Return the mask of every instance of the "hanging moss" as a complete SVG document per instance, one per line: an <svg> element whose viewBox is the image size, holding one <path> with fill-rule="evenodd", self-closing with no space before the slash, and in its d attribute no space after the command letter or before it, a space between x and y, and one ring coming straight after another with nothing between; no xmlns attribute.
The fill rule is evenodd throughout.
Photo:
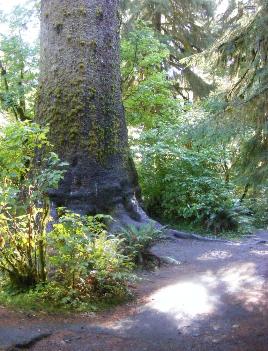
<svg viewBox="0 0 268 351"><path fill-rule="evenodd" d="M84 63L82 62L81 61L78 65L78 67L80 71L84 71L85 69L86 68Z"/></svg>
<svg viewBox="0 0 268 351"><path fill-rule="evenodd" d="M90 87L89 90L89 99L92 100L95 98L96 93L96 89L94 87Z"/></svg>
<svg viewBox="0 0 268 351"><path fill-rule="evenodd" d="M92 39L89 43L90 48L94 51L96 51L97 47L97 43L96 40Z"/></svg>
<svg viewBox="0 0 268 351"><path fill-rule="evenodd" d="M56 23L54 26L54 28L57 34L59 35L63 29L63 23Z"/></svg>
<svg viewBox="0 0 268 351"><path fill-rule="evenodd" d="M102 8L99 6L98 6L96 10L96 16L98 20L103 20L104 15L103 12Z"/></svg>
<svg viewBox="0 0 268 351"><path fill-rule="evenodd" d="M87 16L87 12L85 8L84 7L80 7L79 10L79 14L86 17Z"/></svg>
<svg viewBox="0 0 268 351"><path fill-rule="evenodd" d="M67 9L64 9L63 14L64 17L70 17L71 16L71 12Z"/></svg>

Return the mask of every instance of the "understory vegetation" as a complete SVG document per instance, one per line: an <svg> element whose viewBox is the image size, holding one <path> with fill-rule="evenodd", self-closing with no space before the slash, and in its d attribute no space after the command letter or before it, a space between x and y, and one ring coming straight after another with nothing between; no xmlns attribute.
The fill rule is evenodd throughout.
<svg viewBox="0 0 268 351"><path fill-rule="evenodd" d="M268 10L266 1L245 2L242 13L232 0L220 18L215 15L216 2L204 1L192 1L186 6L184 1L178 1L180 10L170 1L150 1L144 2L122 1L121 48L122 95L129 132L130 144L139 178L143 207L151 217L166 225L216 236L228 236L250 233L256 228L268 228L268 119L267 85L268 75ZM162 234L152 226L122 228L119 233L111 234L108 229L112 218L106 215L82 216L61 208L57 209L58 222L52 223L50 215L52 206L48 194L51 189L56 188L63 177L68 165L60 160L48 139L49 126L42 127L34 121L34 102L38 93L38 67L39 45L24 39L28 24L36 18L37 4L33 0L30 7L19 7L3 19L9 29L0 35L0 292L0 302L23 307L93 310L131 297L130 285L135 279L134 270L140 266L149 266L153 261L148 249Z"/></svg>
<svg viewBox="0 0 268 351"><path fill-rule="evenodd" d="M122 63L124 100L129 127L131 144L139 175L145 208L152 216L165 223L188 229L219 235L229 235L229 232L248 233L255 227L267 227L267 128L265 100L267 65L263 48L256 49L256 42L263 42L260 26L265 22L263 12L255 10L254 15L245 11L240 20L226 29L222 29L222 35L214 33L216 42L201 54L193 55L181 61L187 65L194 65L210 75L216 84L212 92L205 97L189 99L181 98L177 85L185 84L185 77L179 71L171 72L174 67L170 59L172 52L167 38L148 26L148 23L138 22L122 43ZM247 60L249 49L254 53L253 61ZM210 56L210 63L215 71L208 67L207 57ZM252 43L251 50L247 46L247 37ZM235 34L231 32L232 26L236 29Z"/></svg>
<svg viewBox="0 0 268 351"><path fill-rule="evenodd" d="M0 295L0 301L22 307L23 304L47 308L53 307L82 310L95 308L109 302L121 301L131 296L127 285L134 279L133 268L143 264L142 258L145 254L152 241L159 237L160 233L151 226L146 226L136 231L132 228L126 228L116 235L109 234L106 229L107 223L113 219L106 215L82 216L70 212L63 208L58 208L58 223L51 223L50 212L50 204L47 193L49 189L56 188L68 165L59 160L47 138L48 128L43 128L32 122L14 122L1 129L0 140L1 144L0 155L0 212L0 268L1 284L3 291ZM15 297L17 293L21 294L18 301Z"/></svg>

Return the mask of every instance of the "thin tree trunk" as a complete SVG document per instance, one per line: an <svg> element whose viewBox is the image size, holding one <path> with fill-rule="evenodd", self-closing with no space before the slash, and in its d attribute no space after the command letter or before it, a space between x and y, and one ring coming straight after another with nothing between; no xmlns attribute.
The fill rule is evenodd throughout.
<svg viewBox="0 0 268 351"><path fill-rule="evenodd" d="M242 204L244 200L247 195L248 192L250 188L250 184L248 182L245 186L243 193L240 199L240 203Z"/></svg>

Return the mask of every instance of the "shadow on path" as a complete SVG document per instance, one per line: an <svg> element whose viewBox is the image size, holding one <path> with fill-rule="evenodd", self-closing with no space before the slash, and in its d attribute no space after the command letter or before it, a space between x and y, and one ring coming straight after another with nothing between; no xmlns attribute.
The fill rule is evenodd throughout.
<svg viewBox="0 0 268 351"><path fill-rule="evenodd" d="M44 334L51 333L49 337L23 348L34 351L48 350L59 351L140 351L144 350L153 351L268 351L268 267L267 263L268 249L268 232L262 232L245 242L235 243L219 243L178 240L174 242L165 242L157 245L151 250L160 256L166 256L182 261L181 265L164 267L157 272L144 274L144 279L138 288L141 304L121 307L105 318L68 320L63 321L56 320L36 320L30 325L24 322L20 323L23 330L13 329L16 338L24 331L25 335L34 327ZM0 342L3 337L4 326L0 319ZM6 334L12 330L6 326Z"/></svg>

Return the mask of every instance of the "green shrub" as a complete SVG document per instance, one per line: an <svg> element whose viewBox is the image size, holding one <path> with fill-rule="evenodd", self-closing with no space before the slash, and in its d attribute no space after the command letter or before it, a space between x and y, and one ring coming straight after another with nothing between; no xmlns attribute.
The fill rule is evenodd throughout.
<svg viewBox="0 0 268 351"><path fill-rule="evenodd" d="M217 149L211 147L203 148L188 144L182 139L177 139L175 135L174 127L168 126L161 126L163 127L143 134L142 146L140 148L140 152L142 156L137 163L145 204L151 215L156 217L174 222L182 220L186 220L204 225L209 217L213 214L217 213L223 208L227 209L232 208L234 195L231 184L227 184L220 173L221 160L221 156Z"/></svg>
<svg viewBox="0 0 268 351"><path fill-rule="evenodd" d="M175 116L178 110L179 104L174 98L172 82L168 78L168 72L164 69L165 63L169 56L169 51L166 45L160 42L153 30L144 23L140 22L135 24L135 29L131 31L122 39L121 46L121 52L122 60L121 65L123 98L127 121L131 126L138 127L142 126L146 129L154 127L161 121L172 120Z"/></svg>
<svg viewBox="0 0 268 351"><path fill-rule="evenodd" d="M266 229L268 226L268 187L266 186L261 186L261 187L253 189L253 191L249 193L248 197L244 200L245 205L249 208L253 215L254 225L254 226L258 228L262 228Z"/></svg>
<svg viewBox="0 0 268 351"><path fill-rule="evenodd" d="M47 271L47 279L43 282L39 279L30 282L26 281L22 284L10 285L10 276L0 295L0 302L21 307L20 298L27 306L31 305L49 310L57 308L62 308L82 310L89 310L103 303L110 303L121 301L130 296L129 283L135 278L131 272L134 266L130 258L123 253L123 239L107 234L103 221L107 216L100 215L94 216L82 216L67 211L53 227L53 230L45 234L46 242L46 254L45 259ZM12 302L9 298L10 293L13 297ZM23 287L23 290L17 290L18 287ZM17 261L22 265L21 258ZM33 277L28 273L27 277Z"/></svg>
<svg viewBox="0 0 268 351"><path fill-rule="evenodd" d="M211 214L207 220L206 225L207 223L207 228L211 230L216 234L223 231L237 231L241 229L245 232L251 232L253 228L252 223L253 225L253 219L252 215L248 209L240 204L237 204L230 208L224 208L220 209L215 213Z"/></svg>
<svg viewBox="0 0 268 351"><path fill-rule="evenodd" d="M129 295L128 284L133 266L131 253L128 258L123 251L123 239L108 234L104 223L108 218L102 215L84 217L77 214L66 212L62 208L58 223L54 224L52 231L47 232L50 210L47 194L49 189L57 187L59 180L63 177L65 164L51 151L51 146L46 137L48 130L34 123L25 122L11 124L0 131L0 239L0 272L9 287L15 291L24 291L25 300L46 300L55 305L67 304L73 307L83 304L87 304L97 299L121 299Z"/></svg>
<svg viewBox="0 0 268 351"><path fill-rule="evenodd" d="M133 225L129 225L126 227L121 229L120 238L122 238L123 242L124 253L129 257L130 257L133 262L137 264L143 265L148 258L148 249L154 242L162 237L162 231L156 228L154 224L146 224L138 228Z"/></svg>
<svg viewBox="0 0 268 351"><path fill-rule="evenodd" d="M13 123L4 128L0 132L0 254L0 271L7 275L13 285L20 288L31 286L46 280L46 226L49 219L49 202L46 194L48 189L56 187L64 172L63 168L65 164L61 163L56 154L51 151L51 146L46 137L48 130L34 123Z"/></svg>
<svg viewBox="0 0 268 351"><path fill-rule="evenodd" d="M106 297L123 296L127 294L127 283L132 266L130 260L121 252L122 240L114 236L108 234L103 224L100 220L100 216L90 217L83 217L77 214L67 213L59 219L59 223L55 224L53 230L48 234L48 245L51 249L49 257L49 264L51 273L49 277L49 281L54 281L61 285L66 291L70 291L80 299L84 300L86 298L90 299L98 297ZM69 292L64 302L69 302L73 299Z"/></svg>

